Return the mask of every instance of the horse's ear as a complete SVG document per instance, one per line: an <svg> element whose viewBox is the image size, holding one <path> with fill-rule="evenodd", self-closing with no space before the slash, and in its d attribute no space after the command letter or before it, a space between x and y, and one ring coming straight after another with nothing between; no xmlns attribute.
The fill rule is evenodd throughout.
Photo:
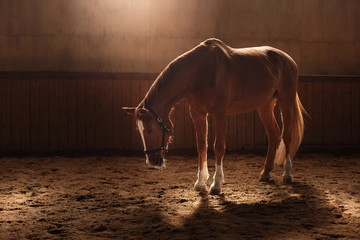
<svg viewBox="0 0 360 240"><path fill-rule="evenodd" d="M122 107L122 108L125 112L129 114L134 115L136 108L137 107Z"/></svg>

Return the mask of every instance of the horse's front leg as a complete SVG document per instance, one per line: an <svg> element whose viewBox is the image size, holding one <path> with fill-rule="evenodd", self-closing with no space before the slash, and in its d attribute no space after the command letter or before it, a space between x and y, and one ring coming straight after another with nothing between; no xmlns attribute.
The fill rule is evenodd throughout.
<svg viewBox="0 0 360 240"><path fill-rule="evenodd" d="M215 168L215 172L212 185L211 184L210 189L209 193L213 195L220 194L222 191L222 185L224 182L223 164L223 160L225 152L226 147L225 143L226 131L226 114L222 114L224 115L217 116L215 120L216 122L215 136L216 135L214 146L215 155L216 163Z"/></svg>
<svg viewBox="0 0 360 240"><path fill-rule="evenodd" d="M205 192L207 191L206 180L207 182L209 176L208 172L207 159L207 135L208 131L207 114L200 111L196 111L195 109L191 108L190 109L191 117L193 122L196 133L197 147L199 160L198 177L198 178L194 186L194 190L201 192Z"/></svg>

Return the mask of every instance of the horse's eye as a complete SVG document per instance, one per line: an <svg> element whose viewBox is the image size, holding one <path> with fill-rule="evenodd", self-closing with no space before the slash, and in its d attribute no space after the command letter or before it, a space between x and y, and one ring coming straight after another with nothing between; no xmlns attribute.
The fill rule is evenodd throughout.
<svg viewBox="0 0 360 240"><path fill-rule="evenodd" d="M151 133L153 131L153 127L149 128L151 129L148 129L148 133Z"/></svg>

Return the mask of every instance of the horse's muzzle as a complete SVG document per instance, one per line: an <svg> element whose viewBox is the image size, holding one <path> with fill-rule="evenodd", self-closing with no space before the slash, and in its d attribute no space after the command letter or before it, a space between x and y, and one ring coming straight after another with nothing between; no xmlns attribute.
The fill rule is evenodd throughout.
<svg viewBox="0 0 360 240"><path fill-rule="evenodd" d="M149 156L149 161L151 165L156 166L162 166L164 162L164 160L160 152L156 152L158 153L154 153Z"/></svg>

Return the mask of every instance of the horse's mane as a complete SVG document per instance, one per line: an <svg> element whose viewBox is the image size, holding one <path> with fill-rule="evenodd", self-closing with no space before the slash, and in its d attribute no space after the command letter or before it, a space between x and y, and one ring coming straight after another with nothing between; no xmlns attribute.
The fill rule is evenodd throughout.
<svg viewBox="0 0 360 240"><path fill-rule="evenodd" d="M187 67L195 62L205 54L212 52L212 50L217 49L226 54L224 55L228 55L228 50L225 48L228 48L224 43L217 39L212 38L205 41L196 46L192 49L176 58L168 64L166 68L161 72L152 85L150 89L145 97L144 102L145 105L150 104L153 100L158 94L160 89L163 89L174 77L176 75Z"/></svg>

